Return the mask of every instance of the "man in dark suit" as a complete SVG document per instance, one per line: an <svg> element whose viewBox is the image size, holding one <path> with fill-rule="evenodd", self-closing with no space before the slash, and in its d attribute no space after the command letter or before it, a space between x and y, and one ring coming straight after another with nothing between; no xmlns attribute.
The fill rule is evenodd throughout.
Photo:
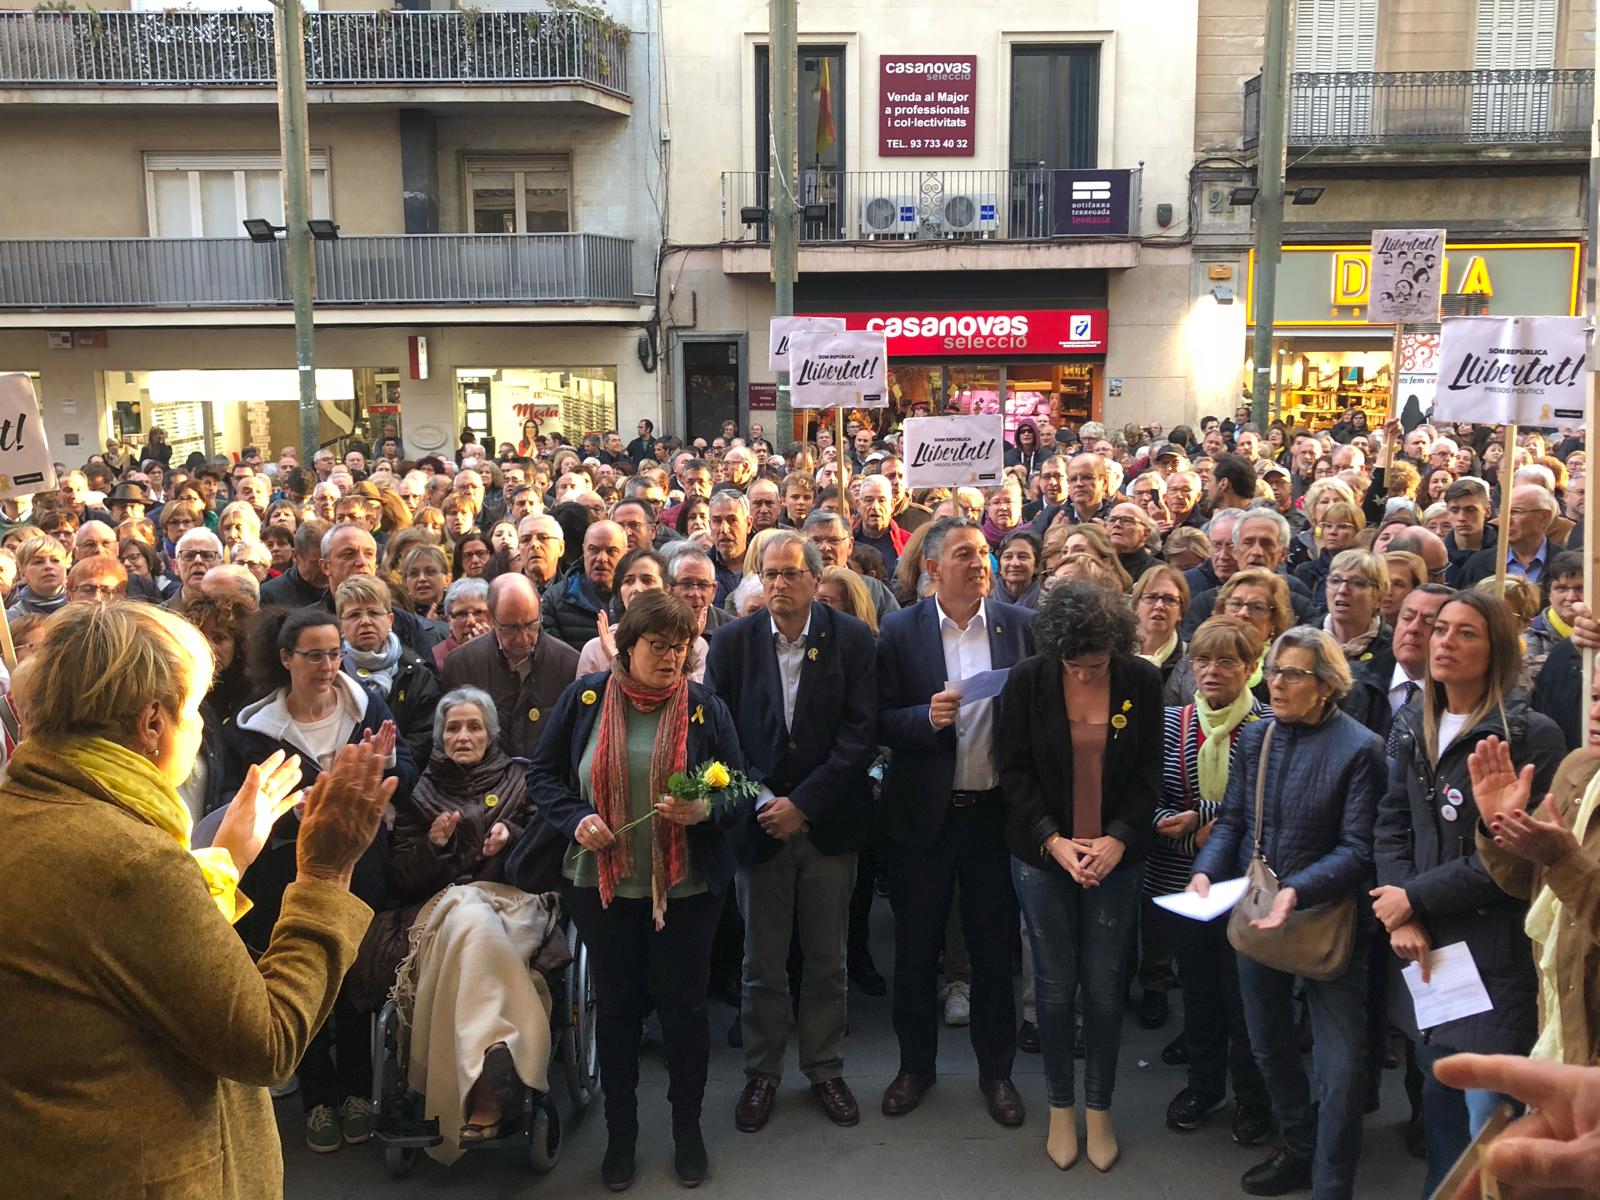
<svg viewBox="0 0 1600 1200"><path fill-rule="evenodd" d="M912 1111L935 1078L938 1033L937 962L956 885L972 966L971 1037L990 1114L1001 1125L1021 1125L1026 1111L1011 1078L1017 1031L1011 981L1011 949L1019 919L1004 834L1006 808L995 764L994 699L964 705L957 683L989 670L1007 669L1032 653L1031 611L989 599L992 576L987 542L977 521L949 517L932 525L923 547L925 568L937 587L934 596L884 618L878 646L879 740L894 751L883 786L885 830L891 842L890 883L896 921L894 1023L900 1047L900 1071L883 1096L882 1111L891 1117Z"/></svg>
<svg viewBox="0 0 1600 1200"><path fill-rule="evenodd" d="M738 864L737 891L745 921L742 1026L747 1082L736 1108L736 1126L753 1133L766 1125L782 1074L792 1006L787 964L792 932L797 928L804 965L797 1016L800 1066L829 1119L841 1126L859 1123L859 1108L841 1073L846 1023L846 931L858 849L875 834L868 770L876 754L876 672L872 634L866 624L814 601L823 562L816 547L796 533L784 530L767 543L760 568L766 609L726 625L711 642L706 679L733 715L750 776L763 790L730 837Z"/></svg>

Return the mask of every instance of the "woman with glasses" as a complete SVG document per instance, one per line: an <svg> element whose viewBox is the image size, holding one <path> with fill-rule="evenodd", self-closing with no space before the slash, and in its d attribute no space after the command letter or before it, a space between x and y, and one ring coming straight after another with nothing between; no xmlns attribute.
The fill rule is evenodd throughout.
<svg viewBox="0 0 1600 1200"><path fill-rule="evenodd" d="M688 679L685 669L697 635L697 620L684 603L663 591L645 591L628 606L615 632L617 654L608 671L580 677L563 692L528 771L528 791L540 819L572 840L563 865L562 901L589 950L598 1004L597 1042L608 1138L601 1179L613 1192L628 1188L635 1175L641 1023L652 1005L660 1019L666 1056L676 1175L688 1187L704 1181L709 1167L699 1122L710 1057L706 1002L711 946L734 867L725 832L744 815L742 806L673 799L666 784L671 775L717 761L735 771L744 765L731 715L715 693Z"/></svg>
<svg viewBox="0 0 1600 1200"><path fill-rule="evenodd" d="M1376 831L1378 886L1372 892L1374 910L1397 959L1426 962L1431 949L1465 942L1492 1002L1492 1010L1432 1027L1423 1038L1407 998L1396 991L1392 1015L1413 1040L1423 1073L1423 1130L1428 1162L1423 1194L1431 1194L1503 1098L1493 1093L1449 1089L1433 1078L1432 1065L1450 1053L1527 1054L1539 1029L1534 955L1524 931L1527 905L1502 891L1486 873L1472 837L1481 820L1468 761L1477 747L1492 738L1509 744L1515 771L1529 770L1538 795L1549 788L1566 749L1555 722L1532 711L1518 685L1522 658L1517 629L1503 601L1485 592L1460 591L1440 608L1429 639L1421 697L1397 712L1389 742L1395 757L1387 793L1379 806Z"/></svg>
<svg viewBox="0 0 1600 1200"><path fill-rule="evenodd" d="M1311 483L1299 503L1306 520L1305 526L1295 537L1290 546L1287 561L1288 569L1292 572L1304 563L1317 557L1320 552L1317 530L1329 506L1338 500L1354 506L1355 496L1349 485L1342 480L1334 478L1318 478Z"/></svg>
<svg viewBox="0 0 1600 1200"><path fill-rule="evenodd" d="M442 604L451 581L451 574L448 562L442 549L433 544L418 544L405 551L399 560L399 577L408 605L417 615L431 619L443 614Z"/></svg>
<svg viewBox="0 0 1600 1200"><path fill-rule="evenodd" d="M1183 679L1177 670L1184 661L1185 651L1180 634L1180 627L1190 601L1189 587L1181 572L1163 563L1148 568L1134 585L1132 593L1133 608L1138 626L1139 656L1158 668L1161 674L1167 701L1171 703L1181 699L1181 693L1173 692L1174 678Z"/></svg>
<svg viewBox="0 0 1600 1200"><path fill-rule="evenodd" d="M453 581L445 593L441 606L448 631L447 638L433 648L435 666L442 674L446 657L459 646L489 631L492 625L488 605L488 583L484 579Z"/></svg>
<svg viewBox="0 0 1600 1200"><path fill-rule="evenodd" d="M1388 569L1383 559L1366 550L1345 550L1332 559L1325 580L1326 609L1320 620L1312 621L1335 639L1353 668L1388 652L1393 636L1393 627L1384 620L1380 606L1389 589Z"/></svg>
<svg viewBox="0 0 1600 1200"><path fill-rule="evenodd" d="M1247 687L1265 646L1258 627L1237 618L1222 615L1201 623L1187 651L1196 686L1186 702L1165 708L1162 800L1156 810L1144 892L1153 897L1185 890L1192 875L1195 855L1208 842L1225 798L1240 732L1266 715L1265 705ZM1188 1064L1186 1085L1168 1106L1166 1122L1173 1131L1193 1131L1225 1104L1230 1075L1235 1102L1231 1133L1239 1145L1257 1145L1271 1133L1271 1113L1264 1082L1252 1054L1239 983L1236 955L1227 938L1225 921L1199 923L1160 910L1146 917L1166 922L1182 979L1184 1024L1180 1039Z"/></svg>
<svg viewBox="0 0 1600 1200"><path fill-rule="evenodd" d="M1282 635L1269 653L1267 673L1274 719L1249 726L1239 734L1222 809L1207 841L1197 854L1189 890L1205 896L1212 882L1244 876L1257 844L1281 886L1271 911L1255 923L1263 931L1282 928L1294 912L1364 896L1373 883L1373 823L1387 773L1381 740L1338 708L1351 686L1350 668L1337 643L1322 630L1299 626ZM1298 978L1240 954L1238 964L1248 1032L1285 1145L1244 1175L1240 1184L1249 1195L1275 1195L1310 1188L1319 1200L1352 1200L1362 1124L1370 930L1358 914L1349 965L1331 981L1300 980L1308 1004L1314 1043L1314 1073L1309 1079L1301 1056L1294 998ZM1257 777L1264 772L1262 827L1256 828ZM1269 729L1273 735L1266 762L1262 758L1263 738Z"/></svg>
<svg viewBox="0 0 1600 1200"><path fill-rule="evenodd" d="M397 779L396 802L409 794L418 774L408 746L397 738L390 708L376 689L367 690L341 670L343 651L339 620L322 608L263 610L250 637L249 670L259 698L239 713L233 745L235 780L242 779L240 764L255 763L280 750L298 761L307 787L331 766L340 748L351 743L377 744L385 753L385 776ZM371 1132L371 1062L368 1020L344 999L342 989L327 1026L317 1034L298 1069L309 1149L324 1154L367 1139ZM299 818L292 810L275 825L271 843L240 880L240 889L253 900L253 907L235 926L252 950L264 949L293 873ZM382 910L387 890L388 836L382 828L354 868L350 890L376 910Z"/></svg>
<svg viewBox="0 0 1600 1200"><path fill-rule="evenodd" d="M1235 617L1256 628L1263 647L1260 658L1253 666L1245 685L1264 703L1269 700L1269 688L1264 674L1267 654L1276 639L1294 624L1294 615L1287 582L1281 575L1263 568L1250 568L1234 573L1218 592L1212 615ZM1185 662L1175 672L1168 688L1183 688L1179 695L1192 695L1197 685L1192 665Z"/></svg>
<svg viewBox="0 0 1600 1200"><path fill-rule="evenodd" d="M489 539L474 529L454 542L452 572L454 578L483 578L493 554Z"/></svg>
<svg viewBox="0 0 1600 1200"><path fill-rule="evenodd" d="M403 645L393 631L394 617L390 588L375 576L355 575L340 585L334 598L341 630L344 671L366 688L381 694L389 705L400 737L409 748L414 763L428 763L432 753L432 725L441 690L429 664L415 651Z"/></svg>
<svg viewBox="0 0 1600 1200"><path fill-rule="evenodd" d="M1324 582L1334 556L1354 547L1357 537L1366 526L1365 517L1357 505L1339 499L1323 506L1320 518L1314 517L1310 528L1318 554L1294 569L1294 576L1310 590L1314 607L1325 608Z"/></svg>
<svg viewBox="0 0 1600 1200"><path fill-rule="evenodd" d="M1120 1156L1111 1111L1129 968L1128 949L1138 920L1144 854L1161 785L1163 704L1158 670L1137 655L1138 628L1125 596L1101 583L1079 581L1060 584L1046 595L1033 629L1039 653L1012 668L1000 698L995 759L1009 811L1005 825L1012 875L1033 957L1035 1002L1050 1114L1046 1153L1064 1171L1079 1154L1074 1058L1075 999L1082 985L1086 1053L1084 1087L1087 1157L1099 1171L1108 1171Z"/></svg>

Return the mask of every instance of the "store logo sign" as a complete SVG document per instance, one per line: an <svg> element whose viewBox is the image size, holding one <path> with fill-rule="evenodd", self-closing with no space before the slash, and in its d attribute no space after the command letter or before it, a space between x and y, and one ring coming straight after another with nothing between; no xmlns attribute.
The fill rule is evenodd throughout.
<svg viewBox="0 0 1600 1200"><path fill-rule="evenodd" d="M1092 317L1088 314L1070 314L1069 321L1068 340L1072 342L1085 342L1093 340L1093 326Z"/></svg>

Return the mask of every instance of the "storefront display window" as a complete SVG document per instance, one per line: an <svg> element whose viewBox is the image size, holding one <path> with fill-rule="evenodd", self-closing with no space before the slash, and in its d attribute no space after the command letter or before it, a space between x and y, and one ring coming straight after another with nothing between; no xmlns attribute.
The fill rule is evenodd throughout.
<svg viewBox="0 0 1600 1200"><path fill-rule="evenodd" d="M456 376L458 411L464 427L473 429L487 447L519 442L525 420L534 420L540 434L559 433L574 444L589 433L600 433L617 427L617 371L615 367L570 367L502 368L478 367L457 369Z"/></svg>
<svg viewBox="0 0 1600 1200"><path fill-rule="evenodd" d="M1285 424L1307 426L1315 431L1333 426L1351 406L1365 409L1369 427L1380 427L1388 412L1391 390L1391 354L1388 348L1364 350L1302 348L1289 341L1279 343L1278 370L1278 411Z"/></svg>

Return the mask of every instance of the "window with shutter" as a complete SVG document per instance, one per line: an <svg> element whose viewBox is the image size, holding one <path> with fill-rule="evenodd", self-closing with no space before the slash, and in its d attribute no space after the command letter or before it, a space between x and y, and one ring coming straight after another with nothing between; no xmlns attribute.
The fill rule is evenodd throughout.
<svg viewBox="0 0 1600 1200"><path fill-rule="evenodd" d="M149 152L145 157L148 226L152 237L245 237L244 219L262 217L280 226L283 222L282 159L274 152L178 154ZM326 151L313 151L310 156L312 217L322 219L332 218Z"/></svg>
<svg viewBox="0 0 1600 1200"><path fill-rule="evenodd" d="M1336 73L1370 73L1375 70L1377 39L1377 0L1296 0L1292 70L1326 75ZM1373 94L1371 86L1359 79L1348 78L1291 90L1290 127L1291 141L1300 144L1347 141L1370 134L1372 127Z"/></svg>
<svg viewBox="0 0 1600 1200"><path fill-rule="evenodd" d="M571 184L571 162L565 154L514 157L469 155L465 161L466 206L470 232L486 234L522 234L572 231L570 208Z"/></svg>
<svg viewBox="0 0 1600 1200"><path fill-rule="evenodd" d="M1474 65L1479 71L1516 72L1554 68L1558 0L1478 0ZM1501 74L1483 78L1474 84L1471 106L1471 127L1474 140L1495 140L1505 136L1533 136L1549 130L1551 111L1551 80Z"/></svg>

